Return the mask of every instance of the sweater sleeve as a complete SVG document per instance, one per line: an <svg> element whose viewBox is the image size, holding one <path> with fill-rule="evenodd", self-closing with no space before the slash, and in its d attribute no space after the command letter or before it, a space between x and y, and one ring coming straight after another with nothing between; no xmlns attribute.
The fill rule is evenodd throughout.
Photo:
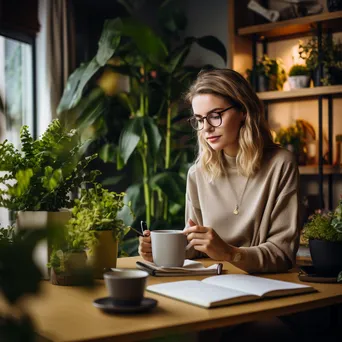
<svg viewBox="0 0 342 342"><path fill-rule="evenodd" d="M190 168L188 172L186 189L185 214L185 227L189 227L188 220L190 219L194 222L199 225L203 225L202 213L200 207L196 182L196 178L195 171L196 166L195 165ZM186 258L190 259L207 257L206 253L199 252L192 247L186 251Z"/></svg>
<svg viewBox="0 0 342 342"><path fill-rule="evenodd" d="M266 241L257 246L247 247L240 247L243 251L241 260L234 264L239 267L250 273L259 272L284 272L291 268L294 263L295 265L296 254L299 246L300 230L299 205L299 177L298 168L295 163L288 163L284 168L282 177L278 185L278 194L271 214L270 225Z"/></svg>

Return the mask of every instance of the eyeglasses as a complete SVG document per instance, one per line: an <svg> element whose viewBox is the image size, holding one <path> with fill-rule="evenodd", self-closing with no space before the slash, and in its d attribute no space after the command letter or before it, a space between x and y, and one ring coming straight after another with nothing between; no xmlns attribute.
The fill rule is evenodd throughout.
<svg viewBox="0 0 342 342"><path fill-rule="evenodd" d="M222 113L230 109L235 107L235 105L233 105L221 111L210 112L207 116L202 117L198 117L194 115L190 118L188 120L193 128L198 131L203 129L204 127L204 119L206 119L209 125L213 127L217 127L221 125L222 123Z"/></svg>

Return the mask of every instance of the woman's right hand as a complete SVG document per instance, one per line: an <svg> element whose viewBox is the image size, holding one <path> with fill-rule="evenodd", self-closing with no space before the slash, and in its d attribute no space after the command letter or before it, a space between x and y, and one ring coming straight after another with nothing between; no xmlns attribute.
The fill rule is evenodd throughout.
<svg viewBox="0 0 342 342"><path fill-rule="evenodd" d="M144 236L142 237L141 235L139 238L139 246L138 250L139 254L144 260L148 261L153 262L152 252L151 239L150 232L149 230L145 230L144 232Z"/></svg>

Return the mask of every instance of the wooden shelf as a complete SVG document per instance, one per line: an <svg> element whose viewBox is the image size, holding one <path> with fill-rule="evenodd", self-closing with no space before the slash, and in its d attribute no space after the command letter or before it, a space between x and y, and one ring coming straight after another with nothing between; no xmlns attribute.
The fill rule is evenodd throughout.
<svg viewBox="0 0 342 342"><path fill-rule="evenodd" d="M317 165L307 165L303 166L299 166L299 171L301 175L318 175L319 173L319 166ZM342 168L333 166L331 165L324 165L323 168L323 174L325 175L338 174L342 174Z"/></svg>
<svg viewBox="0 0 342 342"><path fill-rule="evenodd" d="M320 95L326 95L341 94L342 97L342 85L335 85L333 86L325 86L310 88L306 88L298 89L287 91L275 91L261 92L257 93L258 97L262 100L273 101L291 99L295 98L299 98L316 97Z"/></svg>
<svg viewBox="0 0 342 342"><path fill-rule="evenodd" d="M298 36L302 36L311 32L317 25L317 23L321 23L323 29L331 29L334 31L342 31L342 11L337 11L335 12L326 12L316 15L314 15L287 20L271 23L250 26L238 29L238 35L251 37L255 34L259 40L266 38L269 40L273 40Z"/></svg>

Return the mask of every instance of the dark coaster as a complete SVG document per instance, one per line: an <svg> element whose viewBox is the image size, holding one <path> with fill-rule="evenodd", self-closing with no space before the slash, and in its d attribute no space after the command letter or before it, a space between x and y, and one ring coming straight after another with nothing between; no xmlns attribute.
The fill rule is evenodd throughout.
<svg viewBox="0 0 342 342"><path fill-rule="evenodd" d="M298 276L299 280L304 282L325 283L337 283L337 275L334 275L318 274L313 265L307 265L305 266L300 266L300 270Z"/></svg>
<svg viewBox="0 0 342 342"><path fill-rule="evenodd" d="M154 308L158 304L157 300L150 298L146 298L146 297L141 301L140 305L122 305L114 304L111 297L102 297L104 298L99 298L93 301L93 305L98 308L107 313L137 313L146 312Z"/></svg>

